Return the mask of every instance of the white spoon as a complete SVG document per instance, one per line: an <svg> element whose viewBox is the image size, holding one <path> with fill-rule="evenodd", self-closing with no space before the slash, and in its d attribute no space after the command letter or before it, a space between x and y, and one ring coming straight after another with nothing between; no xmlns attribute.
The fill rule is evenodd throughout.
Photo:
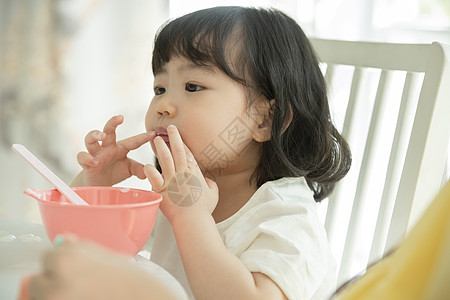
<svg viewBox="0 0 450 300"><path fill-rule="evenodd" d="M79 205L89 205L79 196L65 183L57 176L47 167L35 156L24 146L20 144L15 144L11 146L13 150L20 155L40 173L44 177L58 189L71 203Z"/></svg>

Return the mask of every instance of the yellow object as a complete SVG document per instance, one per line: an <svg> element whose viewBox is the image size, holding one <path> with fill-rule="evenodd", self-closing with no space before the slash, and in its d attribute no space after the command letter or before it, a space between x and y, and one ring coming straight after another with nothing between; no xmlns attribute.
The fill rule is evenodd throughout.
<svg viewBox="0 0 450 300"><path fill-rule="evenodd" d="M394 252L369 269L365 275L347 287L332 299L346 300L361 299L368 300L372 299L376 300L403 299L413 300L418 299L450 299L450 180L444 187L425 212L406 238Z"/></svg>

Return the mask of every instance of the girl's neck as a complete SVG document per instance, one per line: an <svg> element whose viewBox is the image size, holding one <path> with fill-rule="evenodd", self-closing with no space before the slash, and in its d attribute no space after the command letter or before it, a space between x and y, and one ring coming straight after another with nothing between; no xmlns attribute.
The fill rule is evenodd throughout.
<svg viewBox="0 0 450 300"><path fill-rule="evenodd" d="M212 215L216 223L218 223L230 217L246 204L253 194L256 192L257 188L256 184L250 185L249 180L254 170L250 169L242 172L224 176L217 177L216 180L219 190L219 201Z"/></svg>

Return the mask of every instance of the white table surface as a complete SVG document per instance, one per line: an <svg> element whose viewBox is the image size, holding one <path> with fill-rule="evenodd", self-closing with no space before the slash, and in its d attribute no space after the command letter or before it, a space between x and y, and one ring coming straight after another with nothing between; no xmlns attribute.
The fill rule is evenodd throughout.
<svg viewBox="0 0 450 300"><path fill-rule="evenodd" d="M41 257L52 245L47 236L43 225L26 222L12 219L0 218L0 299L7 300L17 299L21 277L39 272L41 267ZM135 258L137 264L144 268L159 278L165 283L168 284L173 292L180 296L180 299L187 299L186 293L178 281L170 274L161 267L138 254Z"/></svg>

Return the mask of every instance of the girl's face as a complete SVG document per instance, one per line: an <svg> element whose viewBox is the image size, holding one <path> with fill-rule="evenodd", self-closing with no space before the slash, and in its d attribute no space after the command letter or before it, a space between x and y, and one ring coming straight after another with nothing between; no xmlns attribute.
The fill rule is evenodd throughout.
<svg viewBox="0 0 450 300"><path fill-rule="evenodd" d="M150 104L145 121L147 131L154 131L164 139L169 146L166 129L168 125L172 124L176 125L185 144L192 152L205 176L214 179L218 176L222 176L256 168L259 162L261 144L254 139L258 129L258 118L254 115L247 113L246 102L246 92L243 86L237 83L216 68L201 67L184 58L176 57L170 60L159 73L155 75L154 84L155 95ZM154 153L155 149L153 143L151 143Z"/></svg>

